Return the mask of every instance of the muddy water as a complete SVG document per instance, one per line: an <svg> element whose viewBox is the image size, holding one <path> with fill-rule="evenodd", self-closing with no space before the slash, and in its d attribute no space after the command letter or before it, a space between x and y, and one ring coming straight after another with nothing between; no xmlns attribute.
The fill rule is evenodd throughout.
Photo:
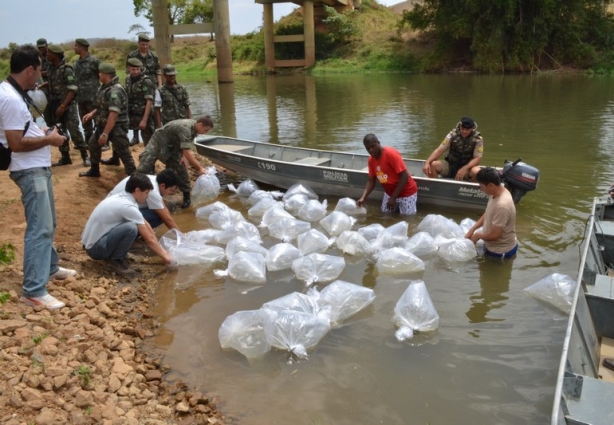
<svg viewBox="0 0 614 425"><path fill-rule="evenodd" d="M440 327L433 335L418 336L410 343L397 343L391 321L394 306L410 280L379 276L368 261L346 256L347 267L339 278L371 288L377 293L374 303L340 328L332 330L305 362L293 362L282 352L270 352L264 359L251 363L238 353L221 351L216 333L226 316L240 310L257 309L265 302L305 287L288 271L271 273L265 286L253 286L214 276L213 268L185 268L169 274L157 295L161 333L150 343L166 352L166 361L174 367L169 379L180 379L223 398L222 408L247 424L409 424L485 423L510 424L546 423L549 419L558 360L566 322L564 318L528 297L523 289L552 271L576 276L578 247L591 197L602 194L612 181L614 87L608 78L560 77L487 77L465 76L348 75L327 77L238 78L230 88L190 81L194 112L211 114L219 124L214 131L252 140L360 152L362 135L374 131L384 143L395 147L408 157L426 157L462 115L472 114L485 137L485 165L502 165L503 159L521 156L543 173L537 191L528 194L518 207L517 230L520 246L518 258L503 263L482 258L453 267L435 257L428 260L422 277L440 316ZM479 212L421 207L416 217L407 218L411 235L422 218L429 213L443 214L458 221L466 217L479 218ZM368 217L358 224L394 224L399 218L380 215L376 203L370 203ZM205 228L188 210L175 216L182 230ZM246 214L247 209L237 196L224 193L218 199ZM277 243L265 237L265 246Z"/></svg>

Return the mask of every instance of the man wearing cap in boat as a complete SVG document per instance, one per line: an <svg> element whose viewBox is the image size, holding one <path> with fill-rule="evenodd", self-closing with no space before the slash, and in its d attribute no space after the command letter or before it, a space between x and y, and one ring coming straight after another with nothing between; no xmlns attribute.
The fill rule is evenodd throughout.
<svg viewBox="0 0 614 425"><path fill-rule="evenodd" d="M165 80L165 84L159 89L154 103L157 129L173 120L180 119L188 119L192 118L190 107L190 102L188 93L184 86L177 83L176 79L177 71L173 65L168 64L163 67L163 72Z"/></svg>
<svg viewBox="0 0 614 425"><path fill-rule="evenodd" d="M129 66L128 61L129 59L134 58L138 59L143 64L143 73L149 77L156 87L160 87L162 84L161 70L159 60L156 54L150 50L149 46L150 42L150 37L146 34L142 33L138 35L138 49L130 52L127 56L126 65L127 71ZM135 129L133 133L133 138L131 142L131 145L139 144L138 129Z"/></svg>
<svg viewBox="0 0 614 425"><path fill-rule="evenodd" d="M98 74L101 61L97 58L89 53L89 48L90 44L88 40L81 38L77 38L73 46L74 51L79 57L74 64L75 75L78 88L77 96L78 108L81 119L88 113L94 110L94 100L97 92L100 87L100 83ZM94 128L92 120L82 124L85 134L85 139L87 143L93 134Z"/></svg>
<svg viewBox="0 0 614 425"><path fill-rule="evenodd" d="M440 175L446 178L453 178L457 180L465 180L476 181L476 175L480 168L479 164L483 155L483 140L480 133L477 130L477 125L471 117L463 117L453 130L449 132L437 149L431 154L425 162L423 168L423 173L429 177L436 178ZM447 154L444 160L437 159L447 151Z"/></svg>
<svg viewBox="0 0 614 425"><path fill-rule="evenodd" d="M119 82L114 65L110 63L102 63L99 67L99 78L102 85L98 91L94 101L96 109L84 116L83 121L87 122L93 119L97 128L89 141L89 145L91 156L91 168L86 172L79 173L80 177L100 177L99 165L101 158L101 147L112 140L113 150L124 164L125 173L130 176L136 169L129 147L129 142L127 134L129 122L128 113L127 94L124 88Z"/></svg>
<svg viewBox="0 0 614 425"><path fill-rule="evenodd" d="M359 207L363 205L366 199L375 187L376 179L380 182L385 192L381 207L382 212L398 212L403 215L412 215L417 213L417 185L409 173L400 153L392 147L382 147L375 134L368 134L363 138L363 143L370 156L368 160L368 180L364 191L357 203Z"/></svg>
<svg viewBox="0 0 614 425"><path fill-rule="evenodd" d="M49 61L48 76L49 104L50 112L49 116L51 120L47 125L60 124L63 131L68 132L74 144L75 148L79 150L83 161L83 166L89 166L90 162L88 156L88 148L83 135L79 126L79 118L75 99L78 89L73 68L71 65L66 63L63 47L53 44L48 46L48 50L47 57ZM61 157L59 161L51 165L53 166L60 166L73 164L69 154L70 148L69 141L67 140L59 149L61 153Z"/></svg>

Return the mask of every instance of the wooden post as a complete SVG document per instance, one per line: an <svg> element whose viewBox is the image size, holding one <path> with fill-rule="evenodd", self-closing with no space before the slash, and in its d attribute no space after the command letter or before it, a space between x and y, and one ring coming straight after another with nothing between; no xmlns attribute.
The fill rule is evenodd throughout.
<svg viewBox="0 0 614 425"><path fill-rule="evenodd" d="M215 37L218 78L218 83L233 83L232 60L232 55L230 37L230 26L228 0L213 0L213 18Z"/></svg>
<svg viewBox="0 0 614 425"><path fill-rule="evenodd" d="M306 0L303 2L304 22L304 35L305 63L305 67L312 67L315 63L315 34L314 11L314 4L312 0Z"/></svg>
<svg viewBox="0 0 614 425"><path fill-rule="evenodd" d="M160 65L163 66L172 62L169 33L168 30L168 21L167 0L152 0L152 11L154 34L156 49L156 53L159 57Z"/></svg>
<svg viewBox="0 0 614 425"><path fill-rule="evenodd" d="M274 28L273 3L263 3L264 13L264 32L265 54L265 65L269 71L274 71L275 67L275 58L274 35Z"/></svg>

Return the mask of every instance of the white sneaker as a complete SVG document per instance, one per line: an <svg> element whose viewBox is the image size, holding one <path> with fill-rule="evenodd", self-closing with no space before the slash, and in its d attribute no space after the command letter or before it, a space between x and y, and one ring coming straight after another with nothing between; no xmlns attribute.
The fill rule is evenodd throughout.
<svg viewBox="0 0 614 425"><path fill-rule="evenodd" d="M70 276L76 276L77 273L76 270L63 268L64 267L59 267L58 271L55 273L49 276L49 280L63 280L69 277Z"/></svg>
<svg viewBox="0 0 614 425"><path fill-rule="evenodd" d="M33 307L38 306L43 306L50 310L59 309L65 307L65 304L49 294L39 297L29 297L21 296L20 301L28 305Z"/></svg>

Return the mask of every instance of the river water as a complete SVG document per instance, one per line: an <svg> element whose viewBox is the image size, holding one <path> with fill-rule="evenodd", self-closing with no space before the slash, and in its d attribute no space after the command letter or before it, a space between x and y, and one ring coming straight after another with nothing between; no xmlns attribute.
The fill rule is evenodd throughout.
<svg viewBox="0 0 614 425"><path fill-rule="evenodd" d="M391 318L394 306L410 280L381 276L365 260L346 257L347 267L339 278L375 289L375 303L343 326L330 332L306 362L291 362L284 352L271 352L262 360L250 363L240 354L219 349L218 328L227 316L241 310L257 309L265 302L303 288L290 271L270 274L266 285L255 287L214 276L211 268L185 269L170 273L156 295L160 333L149 344L165 352L165 361L172 366L171 380L180 379L222 400L221 409L245 424L537 424L548 423L566 322L564 317L527 296L523 289L553 271L577 277L578 249L592 197L602 195L614 180L612 150L614 143L614 83L610 77L543 76L393 75L360 75L237 77L234 84L219 86L214 82L188 81L194 115L211 114L217 126L212 133L297 146L363 153L362 138L368 132L376 133L383 144L395 147L406 157L426 158L463 114L474 117L485 140L483 165L503 166L503 160L521 158L541 171L538 190L528 193L517 207L517 230L520 246L516 260L500 262L482 258L454 267L436 258L429 259L422 275L440 318L439 330L430 336L419 335L409 343L397 343ZM415 217L407 218L411 235L424 216L434 212L459 221L466 217L478 219L480 212L423 206ZM379 222L388 227L400 218L380 215L377 203L372 201L365 224ZM193 211L183 211L175 217L183 231L206 227L194 219ZM218 199L245 213L247 209L235 195L222 194Z"/></svg>

